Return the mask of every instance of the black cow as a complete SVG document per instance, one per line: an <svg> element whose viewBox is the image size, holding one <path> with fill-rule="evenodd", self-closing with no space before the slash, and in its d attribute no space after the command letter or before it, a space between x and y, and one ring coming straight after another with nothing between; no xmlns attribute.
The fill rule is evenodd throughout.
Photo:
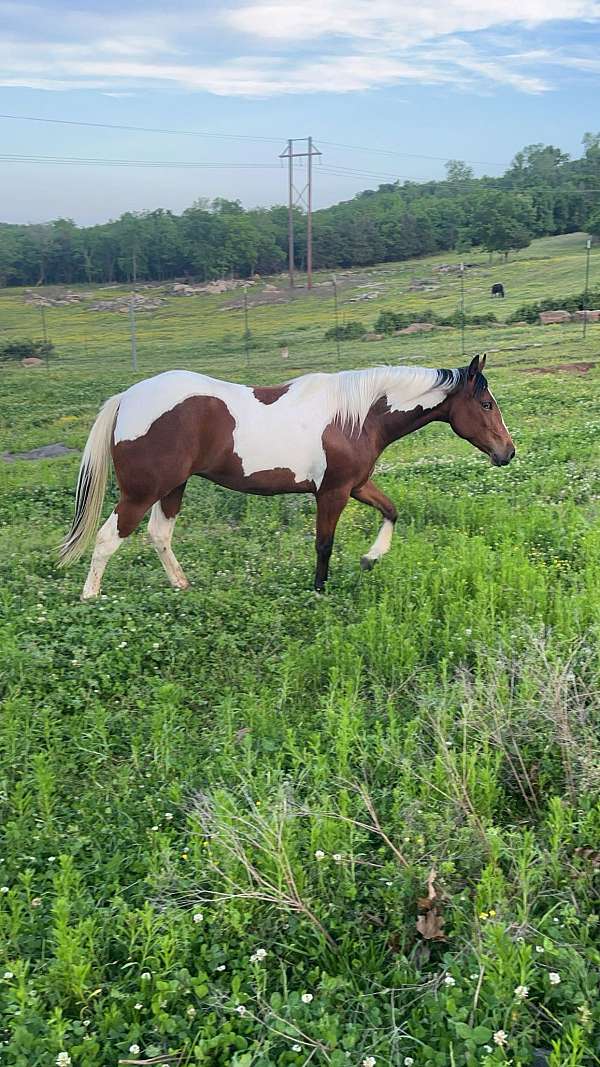
<svg viewBox="0 0 600 1067"><path fill-rule="evenodd" d="M504 288L502 283L493 283L491 290L491 297L500 297L505 298L505 293Z"/></svg>

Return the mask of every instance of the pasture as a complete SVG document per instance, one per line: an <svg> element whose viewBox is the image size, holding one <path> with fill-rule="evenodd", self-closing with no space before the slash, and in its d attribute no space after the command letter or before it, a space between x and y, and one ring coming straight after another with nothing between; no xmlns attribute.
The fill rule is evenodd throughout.
<svg viewBox="0 0 600 1067"><path fill-rule="evenodd" d="M1 672L0 1065L114 1067L118 1062L263 1067L293 1065L586 1067L600 1063L598 851L600 847L599 762L600 324L542 327L494 325L466 331L466 356L488 350L487 376L517 445L517 460L501 471L442 426L433 425L386 451L374 477L401 512L392 550L370 574L358 565L379 524L373 512L352 501L339 524L327 594L312 593L314 504L310 497L252 498L197 480L188 487L173 546L193 586L183 594L170 589L143 527L109 564L98 603L79 603L88 558L66 573L55 569L55 548L71 520L78 457L0 463ZM248 292L251 342L245 354L243 309L222 310L240 295L165 297L160 309L137 314L139 378L174 365L262 385L305 371L401 362L456 367L462 360L460 330L440 330L368 343L323 341L335 313L330 288L259 302L260 285ZM1 367L0 451L22 451L58 441L80 451L101 400L131 384L127 316L74 305L47 310L47 327L59 355L48 368ZM466 280L465 311L493 310L502 320L522 302L583 289L582 235L538 241L505 266L476 253ZM455 311L458 277L434 272L439 258L363 270L340 281L339 320L372 322L380 309ZM0 323L8 336L39 336L40 313L15 289L0 291ZM432 276L439 289L411 292L411 279ZM500 279L507 299L490 301L489 286ZM354 298L375 282L376 300L349 302Z"/></svg>

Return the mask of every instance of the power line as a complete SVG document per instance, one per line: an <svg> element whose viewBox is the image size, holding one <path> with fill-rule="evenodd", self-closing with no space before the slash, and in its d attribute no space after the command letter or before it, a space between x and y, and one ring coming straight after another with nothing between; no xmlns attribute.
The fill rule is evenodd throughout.
<svg viewBox="0 0 600 1067"><path fill-rule="evenodd" d="M444 157L417 153L404 152L394 149L386 149L361 145L353 145L331 142L321 139L320 143L333 147L355 151L362 151L387 155L395 155L410 158L426 159L434 161L448 162L451 157L447 156ZM478 160L461 159L462 162L478 165L507 166L506 162Z"/></svg>
<svg viewBox="0 0 600 1067"><path fill-rule="evenodd" d="M128 131L159 133L173 135L241 140L248 140L279 143L281 139L256 135L249 135L222 133L207 131L193 131L162 128L143 127L134 125L103 123L78 120L69 120L35 116L0 114L0 119L35 122L73 126L113 129Z"/></svg>
<svg viewBox="0 0 600 1067"><path fill-rule="evenodd" d="M42 156L19 154L0 154L0 159L6 162L20 162L43 163L65 165L80 165L151 168L216 169L282 169L275 163L182 161L138 160L74 157Z"/></svg>
<svg viewBox="0 0 600 1067"><path fill-rule="evenodd" d="M201 137L222 139L280 143L282 138L254 135L218 132L203 130L178 130L169 128L147 127L130 124L121 124L52 118L43 116L17 115L0 113L0 119L81 127L111 129L137 132L156 133L179 136ZM445 162L450 158L420 153L404 152L400 150L332 142L320 139L323 144L345 150L358 151ZM463 162L481 165L506 166L498 161L464 159Z"/></svg>

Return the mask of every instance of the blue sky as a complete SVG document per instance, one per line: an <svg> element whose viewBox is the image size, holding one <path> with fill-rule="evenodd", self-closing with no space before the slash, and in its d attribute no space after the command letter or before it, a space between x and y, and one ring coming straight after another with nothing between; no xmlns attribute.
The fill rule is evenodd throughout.
<svg viewBox="0 0 600 1067"><path fill-rule="evenodd" d="M64 215L85 224L118 216L121 212L163 206L179 212L197 198L221 195L240 199L247 206L285 201L287 177L277 160L287 138L311 135L324 154L315 174L315 206L323 206L395 177L421 179L443 176L445 158L471 159L476 175L501 173L519 147L534 142L553 143L577 157L583 132L600 129L600 0L425 0L410 4L397 0L224 0L178 1L177 5L88 0L33 3L0 0L0 111L4 114L198 132L195 136L0 119L1 155L210 164L199 167L125 167L3 160L0 181L0 218L6 221L39 221Z"/></svg>

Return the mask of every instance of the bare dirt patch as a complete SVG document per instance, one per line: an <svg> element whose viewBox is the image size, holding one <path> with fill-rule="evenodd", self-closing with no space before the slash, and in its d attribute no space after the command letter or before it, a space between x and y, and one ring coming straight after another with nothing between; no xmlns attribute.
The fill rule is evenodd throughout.
<svg viewBox="0 0 600 1067"><path fill-rule="evenodd" d="M553 374L560 373L585 374L596 365L592 362L574 362L572 363L566 363L530 368L523 368L524 372L536 374Z"/></svg>
<svg viewBox="0 0 600 1067"><path fill-rule="evenodd" d="M4 452L0 453L0 458L6 462L13 462L19 460L33 460L55 458L65 455L77 453L77 450L68 447L60 443L47 445L25 452L15 452L17 453Z"/></svg>

